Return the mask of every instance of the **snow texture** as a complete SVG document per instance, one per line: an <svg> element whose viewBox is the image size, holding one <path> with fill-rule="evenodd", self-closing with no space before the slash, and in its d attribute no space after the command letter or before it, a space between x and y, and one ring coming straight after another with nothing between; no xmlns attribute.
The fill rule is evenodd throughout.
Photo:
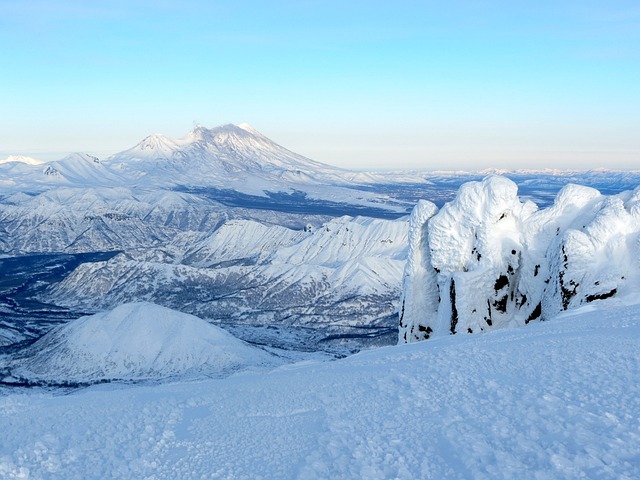
<svg viewBox="0 0 640 480"><path fill-rule="evenodd" d="M492 329L523 325L533 321L549 319L564 310L613 297L636 297L640 267L640 188L613 196L601 195L596 189L568 184L557 195L553 206L540 210L530 201L522 202L518 197L516 184L504 177L490 176L481 181L463 184L454 200L444 205L436 215L432 206L418 205L411 218L409 260L405 269L403 303L400 319L399 341L409 342L456 333L477 333Z"/></svg>
<svg viewBox="0 0 640 480"><path fill-rule="evenodd" d="M569 315L525 328L496 331L481 335L438 338L426 342L376 349L334 362L299 364L281 367L267 374L245 373L219 380L146 386L100 385L62 395L36 389L6 392L0 398L0 478L96 479L100 478L213 479L352 479L445 479L564 479L587 478L632 480L640 477L640 307L622 306L599 309L595 303Z"/></svg>
<svg viewBox="0 0 640 480"><path fill-rule="evenodd" d="M13 376L31 381L60 384L85 383L113 380L159 379L177 376L223 376L239 370L262 365L275 365L274 358L265 352L245 343L219 328L197 317L145 302L122 305L112 310L77 319L53 329L20 354L22 358L13 362L10 368Z"/></svg>

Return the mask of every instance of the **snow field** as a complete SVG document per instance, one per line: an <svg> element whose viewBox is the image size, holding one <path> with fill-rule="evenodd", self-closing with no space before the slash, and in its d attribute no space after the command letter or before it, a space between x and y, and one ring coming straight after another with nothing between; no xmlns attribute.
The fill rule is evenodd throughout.
<svg viewBox="0 0 640 480"><path fill-rule="evenodd" d="M513 478L552 479L596 478L636 479L640 474L640 307L619 305L602 311L593 305L547 322L475 336L451 336L413 344L371 350L336 362L287 365L267 374L243 373L221 380L146 386L102 385L66 394L29 391L0 396L0 423L4 429L0 444L0 477L11 478L314 478L463 478L486 479Z"/></svg>

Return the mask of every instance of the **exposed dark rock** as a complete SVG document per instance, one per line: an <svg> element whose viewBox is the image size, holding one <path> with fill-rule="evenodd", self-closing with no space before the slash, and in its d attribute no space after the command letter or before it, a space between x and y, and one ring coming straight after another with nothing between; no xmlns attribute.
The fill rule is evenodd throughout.
<svg viewBox="0 0 640 480"><path fill-rule="evenodd" d="M451 334L456 334L456 326L458 322L458 313L455 301L456 300L455 283L452 277L450 287L451 314L451 323L450 330Z"/></svg>
<svg viewBox="0 0 640 480"><path fill-rule="evenodd" d="M567 309L572 298L576 295L579 284L576 283L572 280L569 281L569 287L565 284L564 279L565 272L560 270L559 275L559 282L561 290L561 294L563 307L563 310L567 310Z"/></svg>
<svg viewBox="0 0 640 480"><path fill-rule="evenodd" d="M529 322L538 318L541 316L541 303L539 303L526 320L524 324L528 324Z"/></svg>
<svg viewBox="0 0 640 480"><path fill-rule="evenodd" d="M509 280L507 276L505 275L501 275L496 281L494 287L494 288L496 292L503 288L504 287L509 285Z"/></svg>
<svg viewBox="0 0 640 480"><path fill-rule="evenodd" d="M591 302L595 300L599 300L608 298L612 297L617 293L617 289L615 288L610 291L605 293L600 294L588 295L586 298L586 302Z"/></svg>
<svg viewBox="0 0 640 480"><path fill-rule="evenodd" d="M502 312L502 313L506 313L508 297L507 295L504 295L501 299L494 301L493 305L496 310Z"/></svg>

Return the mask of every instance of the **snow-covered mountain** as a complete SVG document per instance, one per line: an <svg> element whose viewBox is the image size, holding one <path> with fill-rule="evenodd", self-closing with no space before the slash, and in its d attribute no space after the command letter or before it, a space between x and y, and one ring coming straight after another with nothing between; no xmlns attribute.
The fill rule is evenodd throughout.
<svg viewBox="0 0 640 480"><path fill-rule="evenodd" d="M102 161L90 155L72 154L60 160L41 164L23 161L13 161L0 164L0 251L14 255L29 252L84 252L154 247L183 233L211 233L227 219L250 219L301 230L308 225L317 227L331 218L347 214L397 218L409 210L411 203L406 200L394 200L386 194L357 188L358 182L376 182L372 175L362 175L319 163L296 154L275 143L247 125L226 125L211 129L198 127L182 139L174 140L158 135L148 137L134 147Z"/></svg>
<svg viewBox="0 0 640 480"><path fill-rule="evenodd" d="M495 328L523 325L534 320L551 318L560 312L598 300L637 297L640 274L640 188L612 196L603 195L593 188L569 185L559 192L552 206L540 210L530 201L520 202L515 183L503 177L491 176L481 181L463 185L455 199L439 210L429 202L418 203L411 217L409 257L405 271L403 303L400 322L400 340L410 342L459 332L476 333Z"/></svg>
<svg viewBox="0 0 640 480"><path fill-rule="evenodd" d="M211 234L184 234L158 247L142 250L130 250L105 261L81 264L62 281L52 286L40 298L48 303L86 311L112 308L122 303L141 300L151 301L221 323L330 327L337 331L354 327L393 329L400 293L401 278L406 252L408 223L404 220L391 221L361 217L340 217L313 229L294 230L247 220L229 220Z"/></svg>
<svg viewBox="0 0 640 480"><path fill-rule="evenodd" d="M113 168L142 176L164 175L168 172L181 176L191 173L187 178L166 178L165 181L182 182L189 184L211 181L242 179L248 176L263 176L265 180L273 179L305 183L327 182L328 178L335 182L346 183L342 176L348 172L344 170L314 161L290 151L274 142L246 124L237 125L229 124L211 129L199 126L182 139L174 140L158 134L149 136L132 148L110 157L105 161ZM194 171L205 174L205 178L194 176ZM190 172L184 171L185 166L189 168Z"/></svg>
<svg viewBox="0 0 640 480"><path fill-rule="evenodd" d="M87 188L104 187L119 187L129 189L134 194L142 190L171 190L194 191L215 197L234 198L237 204L243 198L236 195L260 199L292 196L297 200L355 206L400 214L406 211L408 203L395 201L387 196L353 187L384 181L385 176L352 172L311 160L288 150L274 142L246 124L238 126L230 124L210 129L200 126L181 139L171 139L159 134L149 136L132 148L111 156L103 161L86 154L72 154L61 160L43 164L33 161L9 159L0 165L0 196L22 191L33 195L61 187Z"/></svg>
<svg viewBox="0 0 640 480"><path fill-rule="evenodd" d="M114 309L77 319L53 329L20 353L20 357L12 362L9 368L12 376L32 382L42 382L53 384L92 383L111 380L135 380L162 379L179 375L181 378L198 376L219 377L252 367L277 365L275 357L235 338L225 331L194 316L149 303L140 302L120 305Z"/></svg>
<svg viewBox="0 0 640 480"><path fill-rule="evenodd" d="M338 169L295 154L246 125L227 125L210 129L199 126L180 140L154 134L130 149L103 160L84 154L73 154L54 162L11 161L0 164L0 254L16 257L28 268L30 254L71 254L80 259L84 253L113 252L99 261L72 262L73 266L43 281L28 282L8 294L50 303L83 313L112 308L124 302L151 301L221 323L333 327L313 340L314 348L328 337L337 338L373 336L392 331L402 282L401 273L407 250L407 223L403 217L421 196L441 206L452 199L460 184L477 177L479 173L455 172L365 174ZM637 178L637 172L517 172L500 172L517 180L521 197L547 204L567 180L605 185L604 193L621 188ZM468 215L452 214L442 225L442 251L453 248L445 234L448 228L462 235ZM414 296L420 311L435 310L438 298L452 293L443 288ZM503 295L490 299L490 308L473 304L471 310L491 312L491 323L500 324ZM527 317L535 313L540 298L523 283L520 287L528 302L517 310ZM9 321L5 344L17 338ZM512 264L503 264L490 271L498 277ZM410 263L415 264L415 242L411 241ZM594 287L586 296L607 294ZM13 297L1 304L16 309ZM27 337L31 338L43 331L36 326ZM484 328L484 318L469 329ZM436 275L433 270L425 269L424 278ZM412 239L421 232L421 227L413 227ZM433 215L433 205L420 215ZM433 252L423 249L423 262ZM514 293L514 302L525 300ZM518 212L529 207L512 207ZM490 254L482 253L485 262Z"/></svg>
<svg viewBox="0 0 640 480"><path fill-rule="evenodd" d="M132 148L116 154L102 161L88 154L72 154L60 160L46 163L28 159L0 162L0 252L14 254L33 252L82 252L150 247L185 231L209 232L227 218L251 219L300 229L310 224L316 227L333 217L365 215L381 218L397 218L408 213L419 198L427 198L439 206L451 199L461 184L484 175L471 172L400 172L372 173L352 172L316 162L294 153L272 141L249 126L243 125L226 125L210 129L198 127L181 139L170 139L161 135L151 135ZM540 172L516 171L503 173L519 183L521 195L543 203L569 181L592 185L607 193L637 185L640 181L639 172Z"/></svg>

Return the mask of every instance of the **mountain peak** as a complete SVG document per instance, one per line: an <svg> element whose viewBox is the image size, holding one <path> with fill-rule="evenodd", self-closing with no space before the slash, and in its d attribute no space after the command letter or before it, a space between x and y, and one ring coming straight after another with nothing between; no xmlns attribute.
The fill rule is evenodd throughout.
<svg viewBox="0 0 640 480"><path fill-rule="evenodd" d="M152 134L143 139L135 148L142 150L162 152L168 149L172 149L176 146L173 141L167 137L161 134Z"/></svg>
<svg viewBox="0 0 640 480"><path fill-rule="evenodd" d="M222 329L194 316L148 302L124 303L111 310L80 318L55 328L39 339L39 343L32 348L33 356L16 364L17 370L26 377L44 381L56 382L61 378L65 381L89 383L115 379L124 380L171 377L180 374L216 376L225 376L237 370L264 365L271 365L276 362L271 355L236 338Z"/></svg>
<svg viewBox="0 0 640 480"><path fill-rule="evenodd" d="M237 126L237 127L250 133L260 135L262 136L262 134L257 130L247 123L242 123L238 125Z"/></svg>
<svg viewBox="0 0 640 480"><path fill-rule="evenodd" d="M198 138L215 135L222 133L242 135L248 133L254 135L258 135L263 136L257 130L247 123L242 123L238 125L230 123L217 126L210 129L200 124L199 124L189 133L188 137L194 137Z"/></svg>

